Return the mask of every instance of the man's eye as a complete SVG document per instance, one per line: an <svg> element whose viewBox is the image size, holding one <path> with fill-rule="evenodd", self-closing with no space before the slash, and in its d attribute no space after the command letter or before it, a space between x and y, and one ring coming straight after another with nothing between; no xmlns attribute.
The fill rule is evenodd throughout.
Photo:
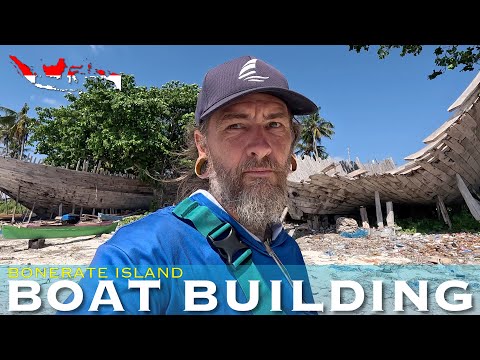
<svg viewBox="0 0 480 360"><path fill-rule="evenodd" d="M238 129L242 128L242 125L238 123L236 124L232 124L227 127L227 129Z"/></svg>
<svg viewBox="0 0 480 360"><path fill-rule="evenodd" d="M270 127L275 128L281 127L283 125L279 122L270 122L269 125Z"/></svg>

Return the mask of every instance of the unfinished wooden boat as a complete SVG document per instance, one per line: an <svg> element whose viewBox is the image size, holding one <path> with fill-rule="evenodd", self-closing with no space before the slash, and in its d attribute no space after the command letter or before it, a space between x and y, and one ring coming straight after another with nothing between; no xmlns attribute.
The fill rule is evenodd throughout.
<svg viewBox="0 0 480 360"><path fill-rule="evenodd" d="M24 161L6 157L0 157L0 190L14 200L18 198L18 202L39 216L44 218L59 215L60 203L64 213L75 212L91 213L95 208L97 213L103 209L128 210L148 209L154 199L154 191L151 186L137 179L127 177L103 174L86 171L80 171Z"/></svg>
<svg viewBox="0 0 480 360"><path fill-rule="evenodd" d="M4 239L35 239L58 238L76 237L94 235L98 235L115 231L118 224L118 222L111 221L97 222L90 222L80 223L69 225L64 225L60 224L56 225L44 225L28 224L27 226L23 225L2 225L2 233Z"/></svg>
<svg viewBox="0 0 480 360"><path fill-rule="evenodd" d="M359 161L351 162L337 162L330 159L317 161L311 158L297 159L298 170L288 176L288 206L291 217L295 219L308 219L318 215L341 214L358 214L361 207L373 206L377 208L377 220L381 221L381 210L386 202L410 205L436 205L448 223L445 204L466 203L474 218L480 221L480 144L480 72L448 110L452 112L449 119L423 141L426 145L420 150L406 157L407 163L398 167L389 159L376 164L363 164Z"/></svg>

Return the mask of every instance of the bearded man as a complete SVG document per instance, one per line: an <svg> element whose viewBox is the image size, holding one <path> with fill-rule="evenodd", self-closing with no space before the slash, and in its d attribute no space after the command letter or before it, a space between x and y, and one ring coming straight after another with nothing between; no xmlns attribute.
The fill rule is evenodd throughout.
<svg viewBox="0 0 480 360"><path fill-rule="evenodd" d="M83 304L66 313L110 314L114 313L145 314L314 314L315 305L305 264L297 242L283 229L281 219L287 201L287 175L297 168L293 151L299 136L299 125L293 116L314 113L318 108L310 99L289 89L288 82L282 73L264 61L250 56L244 56L219 65L206 73L197 103L192 143L196 152L195 175L208 183L208 190L196 190L175 206L164 208L121 228L105 243L99 247L90 266L95 268L106 267L115 287L99 289L98 277L84 278L80 283L84 298ZM131 283L132 275L151 282ZM101 299L101 291L109 293L110 300ZM65 303L72 302L73 294Z"/></svg>

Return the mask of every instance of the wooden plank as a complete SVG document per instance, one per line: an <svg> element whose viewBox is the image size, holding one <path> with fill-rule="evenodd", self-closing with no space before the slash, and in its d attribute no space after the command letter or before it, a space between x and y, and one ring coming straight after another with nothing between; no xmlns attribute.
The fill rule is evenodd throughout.
<svg viewBox="0 0 480 360"><path fill-rule="evenodd" d="M439 188L438 179L431 174L424 168L422 168L421 171L418 171L414 174L405 175L407 179L413 182L419 186L424 188L424 193L429 196L429 203L431 203L434 197L434 193L438 193L439 190L444 192L445 190Z"/></svg>
<svg viewBox="0 0 480 360"><path fill-rule="evenodd" d="M405 160L414 160L419 158L432 151L433 150L442 143L443 139L447 137L447 133L443 133L436 141L433 141L420 150L408 156L404 157Z"/></svg>
<svg viewBox="0 0 480 360"><path fill-rule="evenodd" d="M373 188L377 191L381 192L383 197L387 198L389 200L393 200L398 198L398 195L399 189L396 189L390 185L388 181L382 181L382 178L379 176L370 176L368 177L364 177L362 178L363 182L369 182Z"/></svg>
<svg viewBox="0 0 480 360"><path fill-rule="evenodd" d="M479 125L480 119L480 115L478 110L479 104L475 104L475 106L468 112L463 114L462 119L463 121L467 121L473 123L473 127L474 131L473 131L478 139L480 139L480 123Z"/></svg>
<svg viewBox="0 0 480 360"><path fill-rule="evenodd" d="M476 95L480 81L480 73L478 73L472 81L462 93L452 104L448 109L449 112L456 110L458 111L463 107L467 105L469 99Z"/></svg>
<svg viewBox="0 0 480 360"><path fill-rule="evenodd" d="M362 169L358 169L356 170L355 170L349 173L347 173L347 176L352 178L363 174L366 173L368 173L368 170Z"/></svg>
<svg viewBox="0 0 480 360"><path fill-rule="evenodd" d="M477 138L473 131L466 133L461 132L461 129L456 128L449 132L450 136L463 146L467 153L468 157L467 161L468 165L472 167L475 171L478 176L480 173L480 142Z"/></svg>
<svg viewBox="0 0 480 360"><path fill-rule="evenodd" d="M461 174L464 179L470 184L475 184L477 176L471 168L466 162L464 158L458 151L459 144L455 142L445 141L446 145L448 145L450 149L444 151L444 154L455 162L456 166L456 172ZM453 147L457 147L457 149L453 149Z"/></svg>
<svg viewBox="0 0 480 360"><path fill-rule="evenodd" d="M348 189L352 195L350 196L353 196L360 201L369 202L371 201L373 193L373 191L372 190L371 195L368 194L368 190L365 187L362 182L351 180L343 177L339 177L337 180L339 184L340 187Z"/></svg>
<svg viewBox="0 0 480 360"><path fill-rule="evenodd" d="M423 142L427 144L432 142L435 141L453 125L454 125L457 120L459 119L459 115L457 115L452 118L448 120L437 129L431 134L424 139Z"/></svg>
<svg viewBox="0 0 480 360"><path fill-rule="evenodd" d="M400 182L395 181L395 176L391 175L385 175L379 175L378 177L370 178L373 182L374 185L377 184L384 187L387 193L385 193L386 200L401 200L404 196L408 196L408 192L404 188L403 184L399 183Z"/></svg>
<svg viewBox="0 0 480 360"><path fill-rule="evenodd" d="M437 201L440 212L444 221L451 230L452 226L448 213L448 212L441 196L437 195Z"/></svg>
<svg viewBox="0 0 480 360"><path fill-rule="evenodd" d="M480 202L479 202L474 198L473 197L467 187L462 178L458 173L456 176L458 188L459 188L460 192L466 203L473 217L478 221L480 221Z"/></svg>
<svg viewBox="0 0 480 360"><path fill-rule="evenodd" d="M402 202L406 202L408 201L413 203L417 203L421 199L425 200L425 201L429 202L431 198L425 193L429 188L429 186L424 186L420 181L416 179L417 174L413 173L409 173L408 175L396 175L394 180L402 183L404 187L404 191L406 194Z"/></svg>
<svg viewBox="0 0 480 360"><path fill-rule="evenodd" d="M438 188L442 188L444 192L456 191L455 189L444 180L449 180L447 179L449 178L445 179L446 175L442 175L445 173L439 171L439 170L434 167L429 163L425 161L423 161L419 164L424 168L425 172L424 174L426 178L429 178L429 181L433 182ZM433 186L432 189L436 189Z"/></svg>
<svg viewBox="0 0 480 360"><path fill-rule="evenodd" d="M406 170L398 173L400 174L398 175L404 175L416 170L420 169L422 167L419 165L415 165L417 166L410 167Z"/></svg>

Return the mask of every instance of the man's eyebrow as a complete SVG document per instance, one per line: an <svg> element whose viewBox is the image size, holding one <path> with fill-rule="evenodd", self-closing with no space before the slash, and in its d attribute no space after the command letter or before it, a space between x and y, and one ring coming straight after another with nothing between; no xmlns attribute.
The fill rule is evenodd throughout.
<svg viewBox="0 0 480 360"><path fill-rule="evenodd" d="M248 118L249 115L245 113L235 112L227 112L221 116L220 120L240 119L244 119Z"/></svg>
<svg viewBox="0 0 480 360"><path fill-rule="evenodd" d="M284 111L280 111L272 113L271 113L266 116L265 119L269 120L273 119L282 118L288 117L288 112Z"/></svg>

